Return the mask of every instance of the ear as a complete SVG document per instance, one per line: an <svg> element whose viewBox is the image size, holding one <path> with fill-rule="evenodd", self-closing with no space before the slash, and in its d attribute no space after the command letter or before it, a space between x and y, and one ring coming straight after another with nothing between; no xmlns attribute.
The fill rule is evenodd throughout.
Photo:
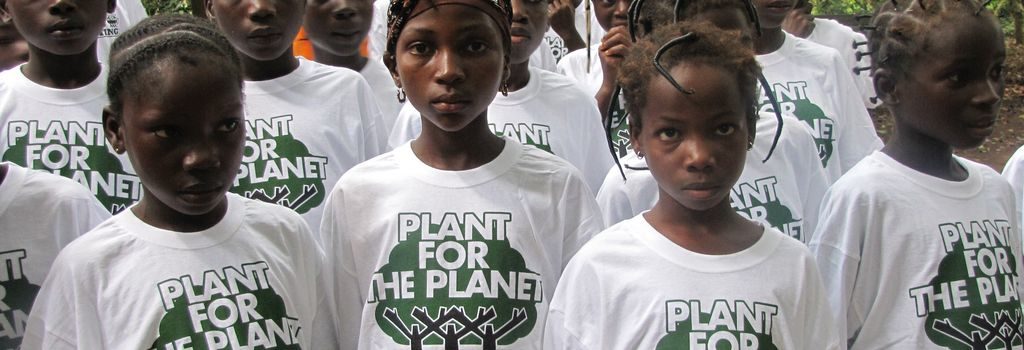
<svg viewBox="0 0 1024 350"><path fill-rule="evenodd" d="M641 143L640 143L638 139L641 134L642 130L641 126L635 125L638 123L629 123L628 125L630 144L636 154L646 154Z"/></svg>
<svg viewBox="0 0 1024 350"><path fill-rule="evenodd" d="M0 19L3 23L7 23L12 22L13 18L8 10L7 5L7 0L0 0Z"/></svg>
<svg viewBox="0 0 1024 350"><path fill-rule="evenodd" d="M123 154L125 151L125 144L124 131L121 117L114 112L108 105L102 110L102 123L107 141L117 154Z"/></svg>
<svg viewBox="0 0 1024 350"><path fill-rule="evenodd" d="M213 1L216 1L214 0L205 0L203 1L206 13L206 17L210 20L212 21L216 21L216 18L213 11Z"/></svg>
<svg viewBox="0 0 1024 350"><path fill-rule="evenodd" d="M894 72L887 68L878 68L873 74L873 83L877 98L885 104L892 106L899 104L899 95L897 87L897 81Z"/></svg>
<svg viewBox="0 0 1024 350"><path fill-rule="evenodd" d="M107 13L114 13L114 12L116 9L116 0L107 0Z"/></svg>

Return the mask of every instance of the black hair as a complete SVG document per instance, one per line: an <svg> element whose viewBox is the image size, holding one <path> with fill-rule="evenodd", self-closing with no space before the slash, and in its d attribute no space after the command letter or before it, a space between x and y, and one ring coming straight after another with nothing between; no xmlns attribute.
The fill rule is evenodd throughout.
<svg viewBox="0 0 1024 350"><path fill-rule="evenodd" d="M137 96L143 93L145 83L158 78L154 66L163 59L173 59L177 62L194 66L214 64L227 73L236 81L239 87L243 85L240 59L225 37L207 21L189 16L174 15L166 16L161 15L152 17L141 22L117 38L111 48L111 68L108 76L107 93L110 103L110 109L118 116L123 108L124 94L129 92Z"/></svg>
<svg viewBox="0 0 1024 350"><path fill-rule="evenodd" d="M667 71L682 63L694 63L716 67L735 74L736 83L740 90L740 96L744 104L751 140L756 129L758 97L757 84L762 70L757 62L752 48L742 43L738 36L719 30L710 24L704 22L694 23L685 22L680 24L659 28L635 45L630 53L622 63L618 78L629 114L630 127L639 130L643 125L640 113L647 104L648 89L653 79L669 79L659 69L659 65ZM682 42L678 45L665 45L687 35L686 42ZM656 60L658 53L662 55Z"/></svg>
<svg viewBox="0 0 1024 350"><path fill-rule="evenodd" d="M387 30L385 50L383 55L386 59L389 57L394 60L398 38L402 30L413 15L413 11L421 1L436 1L434 0L391 0L388 8L387 17ZM503 47L506 57L511 53L511 37L508 32L508 28L511 24L512 20L512 9L511 0L480 0L488 6L492 6L500 12L502 18L505 22L501 29L503 32ZM494 18L495 22L500 19Z"/></svg>
<svg viewBox="0 0 1024 350"><path fill-rule="evenodd" d="M873 61L872 72L884 67L900 75L909 72L911 65L919 60L921 55L929 48L928 35L935 27L962 20L964 15L987 18L995 23L994 15L985 8L989 1L981 2L974 0L892 0L881 4L869 26L863 27L867 30L869 42L869 52Z"/></svg>

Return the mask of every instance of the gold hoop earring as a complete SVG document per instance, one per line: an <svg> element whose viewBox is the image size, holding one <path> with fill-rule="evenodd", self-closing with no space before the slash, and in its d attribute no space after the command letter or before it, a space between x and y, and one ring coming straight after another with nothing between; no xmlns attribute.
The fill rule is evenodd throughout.
<svg viewBox="0 0 1024 350"><path fill-rule="evenodd" d="M506 80L504 81L503 81L499 89L499 90L503 96L507 97L508 95L509 85L507 80Z"/></svg>

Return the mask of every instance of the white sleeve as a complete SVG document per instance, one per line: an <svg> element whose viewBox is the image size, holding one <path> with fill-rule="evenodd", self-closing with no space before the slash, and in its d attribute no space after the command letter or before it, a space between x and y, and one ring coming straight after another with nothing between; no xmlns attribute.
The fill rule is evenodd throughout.
<svg viewBox="0 0 1024 350"><path fill-rule="evenodd" d="M373 91L362 75L356 74L353 77L357 77L358 90L358 111L362 126L361 135L353 135L357 137L361 136L363 140L363 161L368 160L387 151L387 138L386 126L383 120L382 114ZM352 108L350 106L341 105L342 110L338 113L350 113L346 109Z"/></svg>
<svg viewBox="0 0 1024 350"><path fill-rule="evenodd" d="M544 331L543 346L542 348L548 350L584 350L588 349L566 328L568 322L565 315L561 311L551 308L548 312Z"/></svg>
<svg viewBox="0 0 1024 350"><path fill-rule="evenodd" d="M562 246L562 260L559 267L563 270L577 251L595 235L604 229L604 223L594 196L587 186L574 170L567 179L561 198L560 208L555 209L555 217L562 217L565 221L565 233Z"/></svg>
<svg viewBox="0 0 1024 350"><path fill-rule="evenodd" d="M836 52L832 55L833 70L827 73L827 80L831 80L832 84L825 83L827 89L831 84L831 90L833 103L837 109L837 117L840 130L836 143L839 149L840 170L845 173L864 157L881 148L883 144L865 107L851 75L846 73L849 69Z"/></svg>
<svg viewBox="0 0 1024 350"><path fill-rule="evenodd" d="M381 59L386 48L387 24L387 12L390 1L386 0L376 0L373 4L374 10L371 23L370 31L368 35L368 49L369 53L368 58L373 59Z"/></svg>
<svg viewBox="0 0 1024 350"><path fill-rule="evenodd" d="M587 99L585 104L580 106L584 115L583 119L587 124L578 126L581 130L577 131L583 138L581 143L584 154L582 158L584 163L580 165L580 170L593 193L598 193L606 176L608 169L614 165L612 155L608 147L604 129L601 123L601 115L596 106L596 101L592 97Z"/></svg>
<svg viewBox="0 0 1024 350"><path fill-rule="evenodd" d="M1022 208L1024 193L1024 146L1021 146L1010 158L1007 162L1003 170L1002 175L1009 183L1012 187L1019 219L1024 220L1024 208Z"/></svg>
<svg viewBox="0 0 1024 350"><path fill-rule="evenodd" d="M550 46L546 40L542 40L540 45L530 57L530 65L544 70L556 73L558 72L556 60Z"/></svg>
<svg viewBox="0 0 1024 350"><path fill-rule="evenodd" d="M805 276L803 286L801 285L802 297L799 301L798 311L801 315L800 320L802 324L796 325L804 336L798 348L805 349L839 350L845 348L845 342L841 340L834 324L834 317L828 305L827 294L818 270L810 256L804 272Z"/></svg>
<svg viewBox="0 0 1024 350"><path fill-rule="evenodd" d="M597 201L601 211L604 221L609 227L635 216L628 194L628 188L625 182L617 168L613 167L608 171L602 186L597 195Z"/></svg>
<svg viewBox="0 0 1024 350"><path fill-rule="evenodd" d="M91 283L97 279L75 270L83 263L62 252L58 256L37 295L27 322L26 329L22 340L21 349L26 350L100 349L104 348L101 326L105 324L99 317L95 302L97 298L95 288Z"/></svg>
<svg viewBox="0 0 1024 350"><path fill-rule="evenodd" d="M587 284L596 282L596 277L592 272L586 269L586 265L583 259L576 259L571 262L563 274L552 298L548 311L543 336L543 350L581 350L590 349L580 340L581 332L588 331L601 332L601 330L586 326L602 321L604 317L600 313L600 300L596 300L601 294L591 288L595 287Z"/></svg>
<svg viewBox="0 0 1024 350"><path fill-rule="evenodd" d="M396 119L395 124L388 139L388 145L390 149L394 149L418 137L422 129L420 113L407 101L400 111Z"/></svg>
<svg viewBox="0 0 1024 350"><path fill-rule="evenodd" d="M817 147L806 123L797 121L799 128L790 133L794 148L798 150L796 156L798 160L791 165L793 174L797 177L797 183L803 186L800 190L801 202L803 210L803 231L801 239L804 244L809 243L814 235L822 200L830 184L830 180L824 168L815 165L820 165L821 161L816 151Z"/></svg>
<svg viewBox="0 0 1024 350"><path fill-rule="evenodd" d="M861 249L868 226L869 219L859 209L867 204L860 203L850 194L837 191L834 185L826 194L819 217L820 219L809 247L816 259L828 299L828 303L836 321L835 325L839 338L849 340L856 336L863 324L863 317L853 308L854 288L862 257Z"/></svg>
<svg viewBox="0 0 1024 350"><path fill-rule="evenodd" d="M360 284L354 270L355 264L347 225L344 191L338 185L327 198L320 233L320 238L326 255L324 268L326 285L325 290L328 296L324 304L328 309L327 320L320 319L315 328L317 332L328 332L335 337L326 336L321 339L321 345L324 341L338 346L313 346L317 348L356 349L360 339L362 310L366 300L365 291L360 290Z"/></svg>

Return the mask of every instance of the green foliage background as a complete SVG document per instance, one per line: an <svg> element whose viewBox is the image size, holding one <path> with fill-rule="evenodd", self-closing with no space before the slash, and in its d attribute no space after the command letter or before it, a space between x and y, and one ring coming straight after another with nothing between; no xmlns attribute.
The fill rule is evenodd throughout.
<svg viewBox="0 0 1024 350"><path fill-rule="evenodd" d="M191 6L189 0L141 0L149 15L152 15L164 13L191 13Z"/></svg>

